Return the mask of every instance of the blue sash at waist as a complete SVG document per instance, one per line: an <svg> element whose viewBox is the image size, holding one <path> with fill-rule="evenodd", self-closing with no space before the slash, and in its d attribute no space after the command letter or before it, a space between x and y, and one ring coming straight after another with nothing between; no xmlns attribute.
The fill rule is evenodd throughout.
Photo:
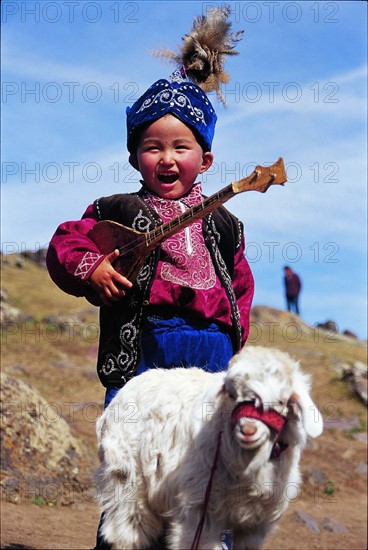
<svg viewBox="0 0 368 550"><path fill-rule="evenodd" d="M136 375L140 374L151 368L170 368L181 367L188 368L194 366L210 372L217 372L226 370L229 361L233 355L233 349L230 334L219 325L211 320L187 318L176 316L168 318L156 314L147 316L142 331L142 357ZM120 388L108 388L106 392L105 407L106 407Z"/></svg>

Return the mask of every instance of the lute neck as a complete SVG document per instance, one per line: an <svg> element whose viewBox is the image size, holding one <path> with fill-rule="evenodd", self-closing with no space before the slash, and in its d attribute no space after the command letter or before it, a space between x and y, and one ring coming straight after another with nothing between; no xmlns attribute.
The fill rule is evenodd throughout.
<svg viewBox="0 0 368 550"><path fill-rule="evenodd" d="M251 175L229 185L213 195L203 200L174 219L159 226L153 230L145 234L147 249L153 249L163 240L189 225L195 220L203 218L237 193L246 191L255 190L264 193L272 185L276 184L283 185L286 180L286 174L283 159L280 157L277 162L268 167L257 166Z"/></svg>
<svg viewBox="0 0 368 550"><path fill-rule="evenodd" d="M172 220L161 225L146 234L146 239L147 247L154 248L165 239L191 224L196 220L204 217L235 195L232 183L218 192L203 200L177 217L173 218Z"/></svg>

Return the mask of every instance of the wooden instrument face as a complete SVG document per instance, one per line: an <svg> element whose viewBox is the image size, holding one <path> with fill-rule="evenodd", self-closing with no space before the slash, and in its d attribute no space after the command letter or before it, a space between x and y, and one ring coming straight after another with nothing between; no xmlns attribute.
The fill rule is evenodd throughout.
<svg viewBox="0 0 368 550"><path fill-rule="evenodd" d="M107 220L99 222L89 231L88 237L95 242L102 254L108 254L119 248L120 254L114 264L115 269L133 282L136 278L149 252L153 250L158 244L171 235L186 227L196 220L204 217L238 193L253 190L264 193L272 185L283 185L287 180L283 159L279 158L277 162L268 167L257 166L251 175L237 182L232 183L217 193L207 198L204 198L202 202L189 209L179 216L147 233L140 233L115 222Z"/></svg>
<svg viewBox="0 0 368 550"><path fill-rule="evenodd" d="M97 245L102 254L108 254L118 248L120 252L120 256L114 261L114 268L123 275L133 282L136 278L149 252L153 247L149 248L147 244L147 233L140 233L132 229L118 223L107 220L99 222L89 231L88 235Z"/></svg>

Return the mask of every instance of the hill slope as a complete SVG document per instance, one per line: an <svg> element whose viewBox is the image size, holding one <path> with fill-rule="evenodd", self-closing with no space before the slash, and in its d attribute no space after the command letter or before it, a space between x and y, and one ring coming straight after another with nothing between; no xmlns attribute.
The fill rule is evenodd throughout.
<svg viewBox="0 0 368 550"><path fill-rule="evenodd" d="M13 425L13 447L9 449L2 474L3 501L2 506L2 548L29 548L46 549L89 548L93 546L99 512L93 500L93 472L98 463L95 440L95 419L101 412L104 392L97 378L95 367L98 339L98 311L86 301L65 295L52 284L45 269L28 260L19 268L13 258L7 258L3 266L2 285L8 295L7 304L24 312L17 322L7 320L2 329L2 370L14 380L14 388L26 383L41 397L33 398L42 405L43 434L44 444L48 437L47 422L55 429L59 421L81 455L62 463L67 472L64 480L50 476L46 484L40 484L40 476L45 476L45 463L36 452L31 453L32 467L26 468L27 455L22 456L23 468L16 450L22 433L20 419L28 423L32 409L24 396L23 405L8 395L4 402L5 412L13 416L13 421L7 425L7 447L11 436L9 430ZM313 379L313 396L325 418L327 427L322 437L312 443L302 457L303 484L296 497L285 492L285 498L294 499L277 531L267 540L266 549L366 548L366 408L341 377L342 369L366 362L366 348L363 342L310 327L293 315L266 307L253 308L249 344L275 347L287 351L301 362L303 369L311 374Z"/></svg>

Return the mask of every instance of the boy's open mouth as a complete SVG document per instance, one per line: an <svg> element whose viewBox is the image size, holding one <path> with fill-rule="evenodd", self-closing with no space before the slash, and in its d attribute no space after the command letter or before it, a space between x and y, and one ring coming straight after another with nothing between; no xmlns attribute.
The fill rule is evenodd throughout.
<svg viewBox="0 0 368 550"><path fill-rule="evenodd" d="M157 177L160 182L165 184L169 184L173 183L177 180L179 176L175 173L170 173L172 174L159 174Z"/></svg>

